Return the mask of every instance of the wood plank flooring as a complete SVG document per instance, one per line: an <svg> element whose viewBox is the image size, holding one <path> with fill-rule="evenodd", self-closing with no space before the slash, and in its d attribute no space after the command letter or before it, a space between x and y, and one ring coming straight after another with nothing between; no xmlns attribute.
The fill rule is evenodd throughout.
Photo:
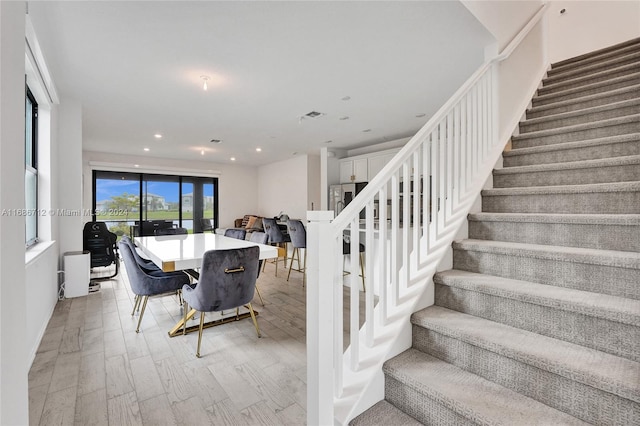
<svg viewBox="0 0 640 426"><path fill-rule="evenodd" d="M279 278L274 278L274 266L269 263L257 282L266 304L263 308L256 294L253 305L259 312L258 320L263 338L257 338L252 322L248 319L204 330L200 360L195 357L197 333L170 338L167 333L182 316L182 311L175 296L149 299L139 335L135 332L138 315L131 316L134 296L130 290L124 267L116 279L102 282L100 291L87 296L59 301L44 336L29 374L30 425L47 425L303 425L306 419L305 293L300 273L293 272L289 283L280 267Z"/></svg>

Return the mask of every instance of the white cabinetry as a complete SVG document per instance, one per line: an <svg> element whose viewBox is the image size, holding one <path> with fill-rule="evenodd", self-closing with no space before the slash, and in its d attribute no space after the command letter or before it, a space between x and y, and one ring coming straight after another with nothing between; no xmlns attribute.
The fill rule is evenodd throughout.
<svg viewBox="0 0 640 426"><path fill-rule="evenodd" d="M358 159L349 159L341 160L339 164L340 176L340 183L364 182L368 181L368 158L360 158Z"/></svg>
<svg viewBox="0 0 640 426"><path fill-rule="evenodd" d="M386 153L381 155L374 155L368 158L368 177L367 181L371 181L394 156L398 152L394 152L390 153Z"/></svg>

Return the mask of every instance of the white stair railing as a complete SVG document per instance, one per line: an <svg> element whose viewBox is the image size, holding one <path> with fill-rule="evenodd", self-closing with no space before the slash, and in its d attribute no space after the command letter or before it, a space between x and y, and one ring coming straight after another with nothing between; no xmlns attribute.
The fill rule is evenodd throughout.
<svg viewBox="0 0 640 426"><path fill-rule="evenodd" d="M499 57L484 64L426 124L334 220L333 212L323 211L308 212L309 251L318 255L309 257L307 296L307 360L308 424L342 424L350 419L364 389L380 374L382 363L388 358L400 331L426 290L438 264L442 260L507 142L498 138L497 73L499 62L508 57L546 10L544 6ZM364 267L359 257L361 243L364 247ZM364 269L366 292L361 277L361 268ZM374 220L376 204L380 210Z"/></svg>

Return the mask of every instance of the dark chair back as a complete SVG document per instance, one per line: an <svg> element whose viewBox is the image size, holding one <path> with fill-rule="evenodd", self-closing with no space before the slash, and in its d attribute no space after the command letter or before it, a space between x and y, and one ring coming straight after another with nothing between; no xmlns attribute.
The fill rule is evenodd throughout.
<svg viewBox="0 0 640 426"><path fill-rule="evenodd" d="M287 223L288 232L291 240L291 242L294 248L306 248L306 229L302 221L298 220L288 220Z"/></svg>
<svg viewBox="0 0 640 426"><path fill-rule="evenodd" d="M201 312L212 312L232 309L250 303L254 296L256 282L258 271L259 246L252 246L243 248L226 250L212 250L204 253L200 273L200 277L195 289L183 288L183 294L185 299L191 307Z"/></svg>
<svg viewBox="0 0 640 426"><path fill-rule="evenodd" d="M241 240L244 240L246 237L246 230L244 229L227 229L224 234L224 236Z"/></svg>
<svg viewBox="0 0 640 426"><path fill-rule="evenodd" d="M104 222L88 222L84 224L83 233L83 250L90 252L90 259L91 267L98 267L109 266L112 264L116 264L116 272L111 278L117 274L119 263L116 242L118 236L114 233L110 232Z"/></svg>
<svg viewBox="0 0 640 426"><path fill-rule="evenodd" d="M289 242L290 240L289 235L282 232L278 225L276 220L271 218L263 218L263 224L265 232L269 238L269 243L276 243Z"/></svg>
<svg viewBox="0 0 640 426"><path fill-rule="evenodd" d="M124 235L120 239L120 244L126 244L130 249L137 264L147 272L154 271L158 271L159 269L151 260L145 259L141 257L138 253L132 240L128 236Z"/></svg>
<svg viewBox="0 0 640 426"><path fill-rule="evenodd" d="M156 236L169 235L187 235L189 231L185 228L159 228L154 231L154 235Z"/></svg>

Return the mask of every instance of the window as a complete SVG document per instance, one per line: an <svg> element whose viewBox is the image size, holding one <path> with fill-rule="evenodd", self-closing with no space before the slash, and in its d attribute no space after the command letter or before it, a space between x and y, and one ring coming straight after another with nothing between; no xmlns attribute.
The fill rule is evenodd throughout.
<svg viewBox="0 0 640 426"><path fill-rule="evenodd" d="M153 221L172 222L173 226L184 227L191 233L198 233L217 226L217 210L218 206L217 191L218 179L213 178L102 171L93 171L93 219L106 222L108 228L119 236L130 233L132 226L140 225L140 221Z"/></svg>
<svg viewBox="0 0 640 426"><path fill-rule="evenodd" d="M25 213L26 234L25 236L26 246L28 247L34 244L38 241L38 218L37 214L38 204L38 181L37 158L38 118L38 105L33 95L28 87L26 87L25 108Z"/></svg>

